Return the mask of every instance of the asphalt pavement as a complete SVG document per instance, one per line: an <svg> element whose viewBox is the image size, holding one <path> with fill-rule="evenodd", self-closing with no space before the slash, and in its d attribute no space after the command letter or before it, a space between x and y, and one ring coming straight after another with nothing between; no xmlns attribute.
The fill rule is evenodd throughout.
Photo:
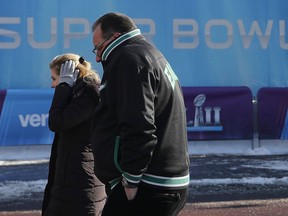
<svg viewBox="0 0 288 216"><path fill-rule="evenodd" d="M190 157L191 164L190 169L191 183L189 187L189 194L188 201L186 206L188 214L190 207L204 211L206 205L213 203L225 203L233 202L232 206L243 205L244 199L247 202L259 202L263 203L272 200L288 200L288 183L282 180L288 177L288 169L284 169L273 167L282 162L285 164L288 160L288 155L245 156L225 155L194 155ZM4 184L11 181L33 181L47 179L48 169L48 161L40 163L27 165L0 166L0 184ZM0 200L0 216L2 212L28 211L39 211L41 207L43 192L33 192L23 195L14 199ZM249 183L250 179L262 179L259 182ZM273 182L268 182L273 178ZM206 210L211 207L206 206ZM269 163L269 167L265 166ZM223 204L224 208L228 208ZM211 215L209 214L201 214L204 215ZM250 207L255 204L251 204Z"/></svg>
<svg viewBox="0 0 288 216"><path fill-rule="evenodd" d="M276 166L282 163L286 166L288 159L288 155L253 156L212 156L198 155L200 156L191 156L191 163L190 170L192 182L189 187L189 197L188 202L194 203L197 202L233 201L238 200L246 200L263 199L288 198L288 181L282 181L280 180L288 178L288 168L284 169L284 170Z"/></svg>

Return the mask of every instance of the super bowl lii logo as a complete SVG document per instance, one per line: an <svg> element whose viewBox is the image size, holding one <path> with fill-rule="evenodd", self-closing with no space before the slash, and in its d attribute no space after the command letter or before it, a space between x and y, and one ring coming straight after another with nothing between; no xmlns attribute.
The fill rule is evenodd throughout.
<svg viewBox="0 0 288 216"><path fill-rule="evenodd" d="M206 100L206 96L203 94L198 94L194 99L194 107L195 109L194 120L188 122L187 127L188 125L188 131L221 131L224 129L221 125L220 112L221 114L221 108L218 106L211 107L211 106L207 107L203 106Z"/></svg>

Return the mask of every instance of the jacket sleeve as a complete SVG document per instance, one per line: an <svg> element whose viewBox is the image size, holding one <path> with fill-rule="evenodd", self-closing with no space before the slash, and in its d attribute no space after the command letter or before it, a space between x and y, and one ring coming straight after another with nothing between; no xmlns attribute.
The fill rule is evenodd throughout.
<svg viewBox="0 0 288 216"><path fill-rule="evenodd" d="M49 112L49 122L48 120L50 130L54 132L62 132L70 129L80 124L90 118L95 108L99 101L99 97L92 93L92 89L85 87L82 92L77 94L72 99L72 89L68 86L62 85L58 85L55 90L51 106Z"/></svg>
<svg viewBox="0 0 288 216"><path fill-rule="evenodd" d="M150 65L140 66L135 59L135 61L123 60L119 66L119 73L117 85L118 86L117 93L118 91L117 100L117 114L119 119L120 141L121 145L120 149L121 159L119 163L124 172L123 175L128 181L135 183L139 182L148 165L151 160L153 152L157 142L157 138L155 134L156 127L154 123L155 113L154 106L155 94L157 86L157 79Z"/></svg>

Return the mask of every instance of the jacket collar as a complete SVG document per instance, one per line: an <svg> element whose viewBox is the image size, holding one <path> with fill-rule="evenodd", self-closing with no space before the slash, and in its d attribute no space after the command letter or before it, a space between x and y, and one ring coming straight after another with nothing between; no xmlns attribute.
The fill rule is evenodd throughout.
<svg viewBox="0 0 288 216"><path fill-rule="evenodd" d="M111 52L118 46L127 40L132 38L141 34L140 29L136 29L124 34L119 37L106 47L102 54L101 59L103 61L107 60L108 57Z"/></svg>

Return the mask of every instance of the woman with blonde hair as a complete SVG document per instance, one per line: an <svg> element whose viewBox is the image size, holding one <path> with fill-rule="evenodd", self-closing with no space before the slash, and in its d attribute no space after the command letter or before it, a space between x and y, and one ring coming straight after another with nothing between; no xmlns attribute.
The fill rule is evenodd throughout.
<svg viewBox="0 0 288 216"><path fill-rule="evenodd" d="M91 143L91 134L90 130L92 117L95 109L99 102L99 90L100 80L98 74L91 68L91 64L82 57L72 53L65 54L56 56L50 63L50 69L52 82L51 87L56 89L55 90L52 102L49 112L49 127L55 134L52 146L49 167L48 182L45 189L42 210L42 216L96 216L100 215L106 199L105 188L103 184L98 180L94 173L94 161Z"/></svg>

